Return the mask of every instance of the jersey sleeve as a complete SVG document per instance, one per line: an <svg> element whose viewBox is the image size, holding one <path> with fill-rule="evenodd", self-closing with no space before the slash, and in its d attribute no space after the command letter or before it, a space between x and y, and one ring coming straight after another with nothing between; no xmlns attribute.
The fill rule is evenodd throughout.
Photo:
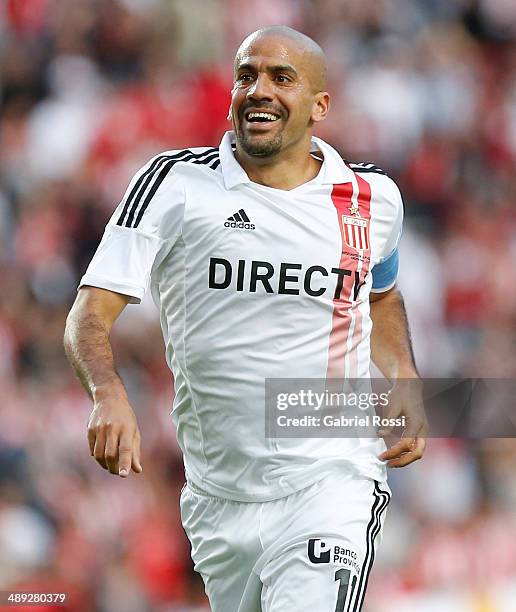
<svg viewBox="0 0 516 612"><path fill-rule="evenodd" d="M383 261L373 267L372 272L373 281L372 288L372 292L383 292L389 290L396 284L399 267L399 257L398 250L396 247L393 252Z"/></svg>
<svg viewBox="0 0 516 612"><path fill-rule="evenodd" d="M379 293L389 290L396 284L399 268L399 258L398 247L402 232L403 218L403 203L401 194L395 182L387 176L382 177L383 186L381 200L382 216L384 216L388 227L387 237L384 243L382 251L372 269L373 284L371 291Z"/></svg>
<svg viewBox="0 0 516 612"><path fill-rule="evenodd" d="M184 190L177 175L172 171L167 155L161 155L154 158L136 173L130 183L122 200L115 210L105 229L102 239L84 275L80 281L79 287L87 285L105 289L130 296L132 303L139 303L149 287L152 272L170 251L181 234L184 212Z"/></svg>

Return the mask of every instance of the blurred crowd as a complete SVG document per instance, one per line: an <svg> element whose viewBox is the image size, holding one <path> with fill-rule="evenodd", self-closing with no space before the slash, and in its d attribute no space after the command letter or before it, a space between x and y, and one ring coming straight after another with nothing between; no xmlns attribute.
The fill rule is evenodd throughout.
<svg viewBox="0 0 516 612"><path fill-rule="evenodd" d="M160 150L217 144L226 129L234 52L244 36L260 26L283 22L313 36L328 53L332 114L317 132L351 161L373 161L396 179L404 196L406 219L402 243L400 285L405 295L419 369L426 377L516 377L516 2L505 0L3 0L0 9L0 591L13 588L68 593L67 609L77 612L190 612L207 610L201 580L192 570L188 543L179 523L178 498L185 476L171 421L172 378L167 369L155 306L149 301L127 308L112 334L118 364L138 416L143 438L143 474L122 481L102 471L89 455L85 435L91 405L66 363L62 348L63 325L79 280L100 239L105 224L135 170ZM507 612L516 609L516 445L514 440L431 440L425 460L418 465L392 474L393 499L381 551L370 581L366 612Z"/></svg>

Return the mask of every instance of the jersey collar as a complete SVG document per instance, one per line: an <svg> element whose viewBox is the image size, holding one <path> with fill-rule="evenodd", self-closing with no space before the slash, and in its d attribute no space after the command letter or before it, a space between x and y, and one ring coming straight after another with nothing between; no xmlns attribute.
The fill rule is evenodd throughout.
<svg viewBox="0 0 516 612"><path fill-rule="evenodd" d="M323 164L319 173L310 183L329 184L335 184L351 182L353 173L344 162L338 152L325 142L317 137L312 137L312 146L311 151L321 153L324 159ZM219 149L221 168L225 185L228 190L240 184L248 183L252 182L244 170L237 161L234 155L234 148L235 138L233 131L229 131L224 134Z"/></svg>

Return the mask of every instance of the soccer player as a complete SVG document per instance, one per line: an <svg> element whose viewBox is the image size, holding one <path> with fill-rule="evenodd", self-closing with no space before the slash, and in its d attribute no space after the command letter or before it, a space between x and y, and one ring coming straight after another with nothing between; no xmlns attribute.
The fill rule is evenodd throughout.
<svg viewBox="0 0 516 612"><path fill-rule="evenodd" d="M368 378L371 356L388 379L417 378L402 299L395 285L403 205L396 184L374 165L346 163L330 145L312 136L313 127L328 116L330 96L325 90L327 65L321 48L307 36L281 25L251 33L236 53L230 117L234 130L225 134L218 148L206 147L160 153L136 174L108 224L104 236L84 277L66 325L65 347L71 363L95 403L88 424L89 450L102 467L122 477L142 471L139 427L114 363L109 338L111 326L128 303L139 303L149 286L160 310L167 360L176 380L173 418L184 457L186 481L180 500L183 524L191 543L195 569L202 575L213 612L356 612L360 611L390 495L386 479L386 465L401 467L421 458L424 450L425 416L411 410L412 395L395 384L391 394L398 414L409 416L407 435L388 449L379 438L266 438L264 434L265 379L272 378Z"/></svg>

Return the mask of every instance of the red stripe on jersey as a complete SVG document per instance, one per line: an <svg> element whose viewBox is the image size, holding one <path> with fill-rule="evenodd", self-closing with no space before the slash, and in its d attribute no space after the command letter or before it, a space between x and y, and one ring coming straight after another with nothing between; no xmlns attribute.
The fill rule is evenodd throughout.
<svg viewBox="0 0 516 612"><path fill-rule="evenodd" d="M333 305L332 326L329 338L329 343L327 373L327 378L343 378L345 370L344 365L351 320L350 299L353 290L354 275L344 276L340 298L333 298ZM344 254L344 246L352 241L347 239L343 232L348 232L348 237L353 233L353 227L342 223L342 217L348 215L353 191L353 183L335 184L332 189L331 198L337 212L337 216L341 237L341 254L339 268L347 269L349 257Z"/></svg>
<svg viewBox="0 0 516 612"><path fill-rule="evenodd" d="M352 340L350 350L350 377L357 376L358 370L358 360L357 349L362 338L362 315L353 300L356 277L355 272L358 268L357 260L350 251L349 244L355 244L362 256L361 267L359 271L359 283L363 282L369 269L370 263L370 242L368 238L368 228L360 227L343 223L342 216L350 216L350 209L352 203L353 187L352 183L334 185L331 196L337 215L341 237L341 252L339 268L352 271L351 276L345 276L340 297L333 300L332 326L329 339L327 378L343 378L345 374L345 360L348 349L349 334L352 333ZM360 217L368 221L369 226L371 193L369 183L355 174L359 188L358 201Z"/></svg>
<svg viewBox="0 0 516 612"><path fill-rule="evenodd" d="M346 236L345 236L347 245L348 244L353 244L353 226L351 225L345 224L344 229L345 227L345 232Z"/></svg>
<svg viewBox="0 0 516 612"><path fill-rule="evenodd" d="M361 253L363 256L362 265L359 276L361 283L365 279L370 267L370 240L369 236L370 226L370 214L371 192L370 184L357 174L355 174L359 189L358 202L360 217L367 220L367 227L361 227L360 232L362 240L363 250ZM356 313L356 317L351 345L350 364L350 377L354 378L359 376L358 347L362 341L363 325L363 315L357 303L355 307ZM370 295L366 295L364 299L368 300Z"/></svg>

